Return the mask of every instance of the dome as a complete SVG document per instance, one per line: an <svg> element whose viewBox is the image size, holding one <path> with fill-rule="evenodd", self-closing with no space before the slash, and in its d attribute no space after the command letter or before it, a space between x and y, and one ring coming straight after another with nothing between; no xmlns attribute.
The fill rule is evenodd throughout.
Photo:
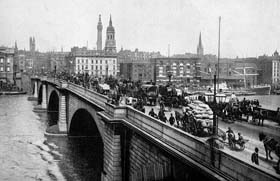
<svg viewBox="0 0 280 181"><path fill-rule="evenodd" d="M107 32L114 32L115 31L113 26L112 25L112 21L111 16L110 14L109 26L107 28Z"/></svg>
<svg viewBox="0 0 280 181"><path fill-rule="evenodd" d="M115 31L113 26L108 26L107 28L107 32L114 32Z"/></svg>

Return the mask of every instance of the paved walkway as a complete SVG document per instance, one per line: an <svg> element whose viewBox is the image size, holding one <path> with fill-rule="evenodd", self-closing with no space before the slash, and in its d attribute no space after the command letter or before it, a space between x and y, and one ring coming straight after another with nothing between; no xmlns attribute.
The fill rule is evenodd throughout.
<svg viewBox="0 0 280 181"><path fill-rule="evenodd" d="M231 150L227 145L223 150L227 153L256 167L259 167L272 174L276 175L280 178L279 174L277 175L273 167L277 163L278 157L272 151L273 160L265 160L266 156L265 157L265 152L263 144L259 139L259 132L263 132L268 135L272 136L280 142L280 127L274 122L267 120L264 121L264 126L260 126L250 123L243 121L235 121L235 123L227 123L220 120L218 123L219 128L224 131L231 127L235 134L239 132L243 135L244 139L248 139L250 141L246 143L246 147L244 151L235 151ZM251 155L257 146L259 150L259 165L256 165L251 162ZM145 113L148 114L152 107L154 111L158 115L159 106L145 106ZM165 112L167 119L169 119L171 112L175 116L174 110L179 110L175 109L169 110L167 108ZM175 120L175 126L177 124ZM169 122L166 123L169 124Z"/></svg>

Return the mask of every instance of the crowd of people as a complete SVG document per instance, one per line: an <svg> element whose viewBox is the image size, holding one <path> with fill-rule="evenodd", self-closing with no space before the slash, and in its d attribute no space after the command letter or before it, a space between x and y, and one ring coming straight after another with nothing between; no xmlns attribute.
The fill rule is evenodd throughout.
<svg viewBox="0 0 280 181"><path fill-rule="evenodd" d="M137 102L133 105L137 110L143 111L146 104L147 106L147 100L146 96L144 92L141 88L142 83L138 81L119 80L110 76L103 79L94 75L90 75L86 73L71 74L66 72L60 72L56 73L52 72L53 73L48 73L48 76L54 77L80 85L86 88L91 89L103 94L107 94L111 103L118 104L126 97L131 97L136 98ZM216 114L224 120L233 122L236 120L244 120L248 122L251 121L263 127L264 121L267 117L267 113L263 108L262 110L258 100L248 100L244 98L241 102L237 98L233 101L214 104L208 103L212 109L216 112ZM165 98L171 96L164 96L162 95L157 98L158 105L159 103L161 107L165 106L170 107L180 107L185 106L189 103L184 98L184 95L178 96L174 96L171 98ZM99 86L100 82L104 82L110 86L110 91L103 91L101 87ZM274 120L280 124L280 108L278 109ZM205 102L205 97L201 95L197 98ZM184 101L180 100L184 99Z"/></svg>
<svg viewBox="0 0 280 181"><path fill-rule="evenodd" d="M252 122L257 122L258 120L258 125L263 126L264 120L267 116L267 112L263 109L262 110L258 100L246 100L245 98L241 101L240 102L237 98L236 101L236 102L231 103L227 103L220 105L222 111L217 111L220 116L225 120L226 119L230 121L238 120L242 120L244 116L245 118L245 119L248 123L250 115L252 118Z"/></svg>

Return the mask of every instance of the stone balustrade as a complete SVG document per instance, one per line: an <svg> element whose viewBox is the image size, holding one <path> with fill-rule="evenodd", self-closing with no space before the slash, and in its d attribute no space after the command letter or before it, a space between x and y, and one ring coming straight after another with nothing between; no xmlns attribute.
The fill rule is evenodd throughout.
<svg viewBox="0 0 280 181"><path fill-rule="evenodd" d="M211 170L216 173L223 175L227 178L231 179L244 180L264 181L265 180L278 180L279 178L266 172L261 169L241 160L229 155L222 150L215 149L210 147L205 138L199 138L185 132L161 121L157 119L151 117L135 109L130 106L117 106L107 103L106 104L105 112L110 116L112 121L118 120L139 130L154 139L159 141L163 143L163 148L165 144L180 154L186 156L190 158L197 163L201 164L204 167ZM211 155L214 156L214 166L211 157Z"/></svg>

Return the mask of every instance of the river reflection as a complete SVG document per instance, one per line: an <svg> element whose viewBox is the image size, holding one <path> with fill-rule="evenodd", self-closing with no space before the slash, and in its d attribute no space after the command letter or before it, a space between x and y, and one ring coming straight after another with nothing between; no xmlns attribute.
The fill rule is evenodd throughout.
<svg viewBox="0 0 280 181"><path fill-rule="evenodd" d="M102 143L99 138L94 137L72 138L63 137L55 138L48 138L43 135L48 125L48 117L46 113L35 113L32 111L35 104L36 103L27 101L27 96L0 96L0 176L0 180L74 180L101 180L100 175L103 163Z"/></svg>

